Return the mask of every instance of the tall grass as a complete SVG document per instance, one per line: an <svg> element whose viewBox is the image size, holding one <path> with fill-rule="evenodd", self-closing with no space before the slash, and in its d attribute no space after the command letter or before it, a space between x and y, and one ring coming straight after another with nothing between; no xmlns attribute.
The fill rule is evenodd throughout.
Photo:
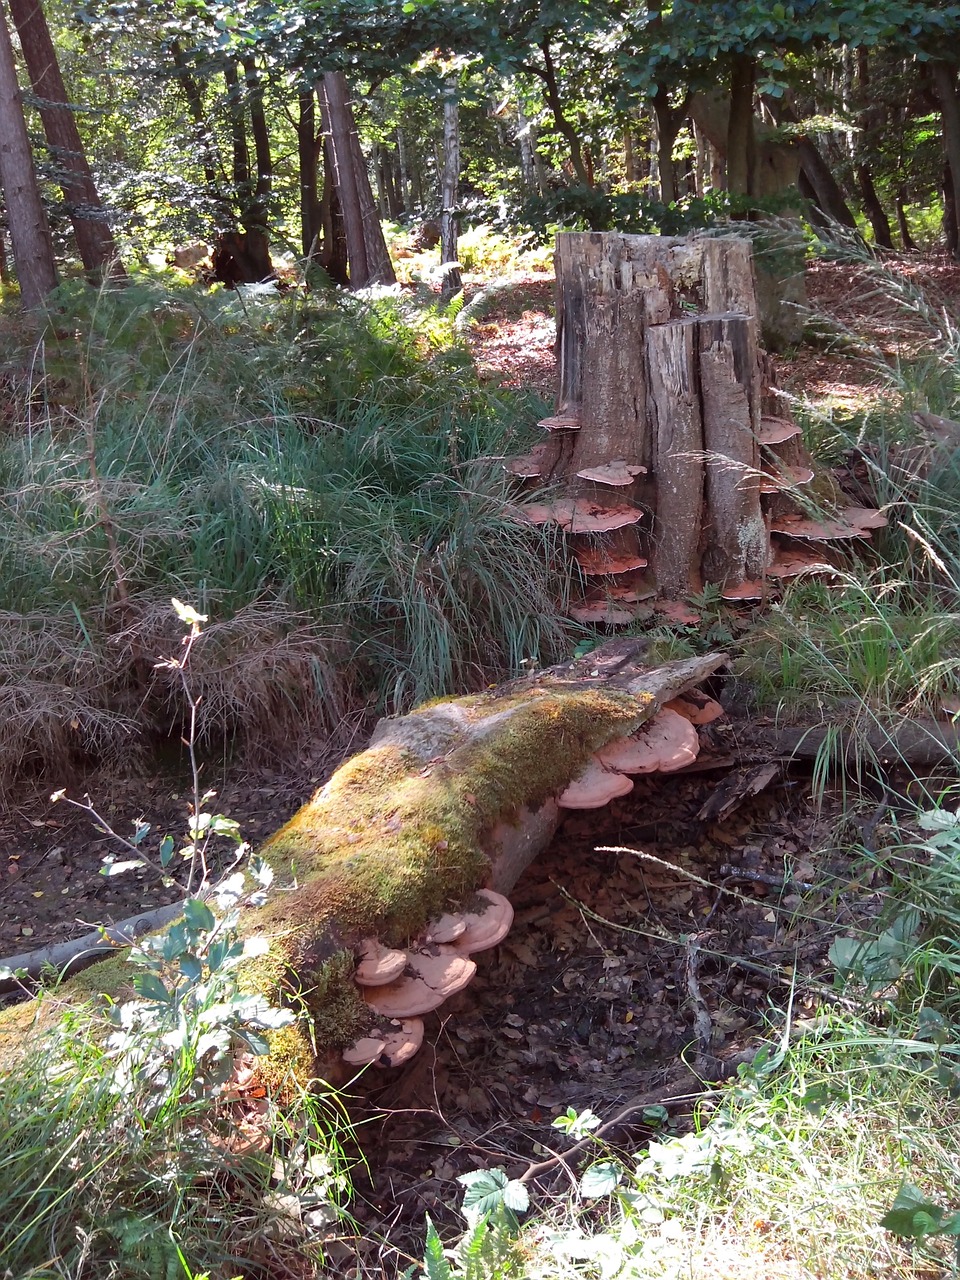
<svg viewBox="0 0 960 1280"><path fill-rule="evenodd" d="M563 652L569 632L561 613L567 581L560 541L510 518L502 456L516 449L538 413L534 404L481 391L461 350L391 297L370 301L253 300L136 285L118 294L62 293L41 342L20 350L8 330L3 374L12 392L13 421L0 443L0 589L7 612L0 617L0 704L15 727L16 754L61 768L67 755L127 753L137 742L177 725L177 703L150 665L165 640L160 608L172 594L188 600L213 619L195 656L203 690L201 735L230 735L274 749L296 730L329 727L357 700L386 710L495 679L531 656L547 662ZM0 773L18 767L2 749Z"/></svg>

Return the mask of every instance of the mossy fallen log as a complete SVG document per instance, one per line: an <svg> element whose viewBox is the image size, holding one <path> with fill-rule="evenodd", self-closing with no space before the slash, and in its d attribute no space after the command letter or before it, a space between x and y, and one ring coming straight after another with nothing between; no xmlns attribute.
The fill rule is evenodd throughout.
<svg viewBox="0 0 960 1280"><path fill-rule="evenodd" d="M296 1011L297 1021L274 1034L262 1074L280 1081L291 1071L311 1079L331 1056L363 1034L375 1017L353 979L359 942L369 937L394 946L406 946L442 913L476 904L475 892L486 885L508 892L528 864L549 842L559 817L557 798L600 748L635 731L678 694L697 685L724 664L724 654L713 654L645 670L633 662L623 640L580 661L477 694L427 705L403 717L380 722L367 749L346 762L301 810L259 850L276 872L276 886L264 906L243 912L241 932L269 937L270 952L243 966L242 985ZM56 1001L43 1000L41 1023L62 1002L76 1003L101 993L116 999L129 985L130 971L118 957L69 979L57 989ZM0 1012L0 1065L16 1057L35 1020L36 1006L29 1003Z"/></svg>

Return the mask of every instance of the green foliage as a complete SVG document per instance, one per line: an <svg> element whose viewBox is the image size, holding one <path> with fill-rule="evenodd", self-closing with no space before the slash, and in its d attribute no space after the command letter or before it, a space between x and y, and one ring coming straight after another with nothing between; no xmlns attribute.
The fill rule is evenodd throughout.
<svg viewBox="0 0 960 1280"><path fill-rule="evenodd" d="M268 751L337 721L354 699L397 710L429 696L480 686L532 656L546 662L563 652L571 629L561 613L566 588L557 534L539 532L509 516L510 492L500 459L522 447L526 419L534 423L539 407L480 390L464 354L397 298L301 303L293 299L252 300L137 284L116 294L65 288L36 363L37 375L14 407L17 427L0 441L0 486L6 515L0 535L0 575L9 612L0 621L0 695L9 729L0 769L34 758L61 772L81 752L123 758L152 735L183 734L189 716L177 670L152 668L152 657L176 644L176 627L165 602L175 595L218 619L197 641L191 658L200 745L227 736ZM24 666L38 673L29 691L21 685Z"/></svg>

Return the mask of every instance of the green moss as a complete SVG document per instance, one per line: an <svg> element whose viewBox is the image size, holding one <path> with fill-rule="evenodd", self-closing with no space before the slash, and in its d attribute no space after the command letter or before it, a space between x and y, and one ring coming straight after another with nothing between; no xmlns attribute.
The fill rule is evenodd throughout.
<svg viewBox="0 0 960 1280"><path fill-rule="evenodd" d="M268 841L262 852L279 871L293 867L303 887L295 894L276 894L256 923L268 931L297 930L301 956L332 921L349 934L371 934L398 943L420 930L428 918L460 902L482 882L489 865L483 841L497 822L514 817L523 806L534 810L563 789L597 749L616 736L632 731L643 721L650 699L612 690L546 685L449 701L437 710L462 716L465 728L444 755L424 761L416 752L417 743L432 738L431 707L391 724L386 739L345 764L322 790Z"/></svg>

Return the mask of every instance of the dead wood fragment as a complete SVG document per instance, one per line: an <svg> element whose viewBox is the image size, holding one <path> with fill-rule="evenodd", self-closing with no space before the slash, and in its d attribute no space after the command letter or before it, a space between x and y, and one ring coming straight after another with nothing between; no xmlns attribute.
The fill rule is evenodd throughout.
<svg viewBox="0 0 960 1280"><path fill-rule="evenodd" d="M827 748L834 760L849 767L871 754L880 764L935 765L949 760L955 763L960 753L960 725L930 719L906 720L893 724L879 724L840 726L823 724L774 728L756 727L750 733L751 746L763 748L767 753L780 759L813 759Z"/></svg>

